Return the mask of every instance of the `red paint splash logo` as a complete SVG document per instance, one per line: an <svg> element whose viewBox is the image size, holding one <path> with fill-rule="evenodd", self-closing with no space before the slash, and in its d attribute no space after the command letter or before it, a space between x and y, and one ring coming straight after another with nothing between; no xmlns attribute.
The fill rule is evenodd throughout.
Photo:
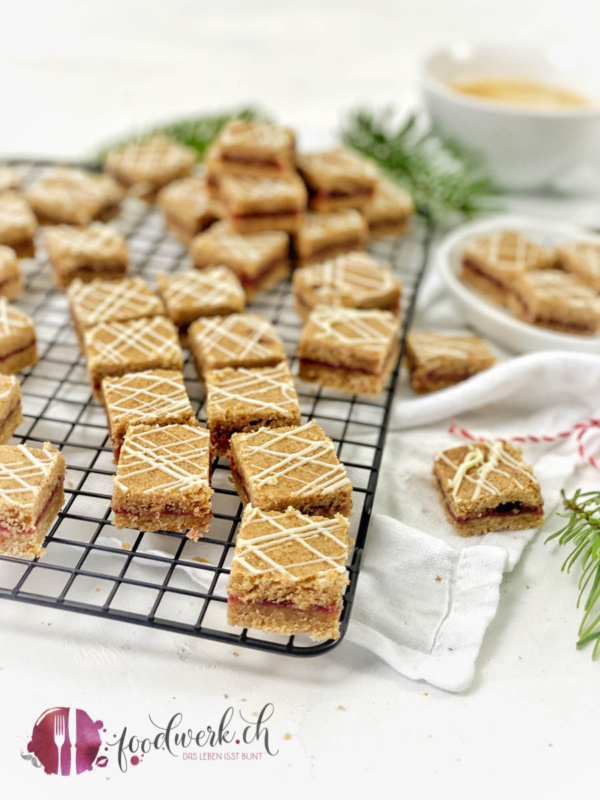
<svg viewBox="0 0 600 800"><path fill-rule="evenodd" d="M37 766L42 766L46 774L54 774L64 776L71 776L90 771L95 767L105 767L108 761L106 756L97 757L102 742L99 731L103 728L103 721L94 721L84 710L71 707L54 707L43 712L36 722L27 749L31 756L23 756Z"/></svg>

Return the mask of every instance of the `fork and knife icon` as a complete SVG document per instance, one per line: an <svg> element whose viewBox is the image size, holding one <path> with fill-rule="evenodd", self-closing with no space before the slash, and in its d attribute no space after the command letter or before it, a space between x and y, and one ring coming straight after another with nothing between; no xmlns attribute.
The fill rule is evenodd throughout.
<svg viewBox="0 0 600 800"><path fill-rule="evenodd" d="M77 733L77 708L69 707L67 714L61 713L57 713L54 719L54 742L57 749L58 758L57 775L64 775L76 774L76 755ZM63 750L68 736L69 758L67 764L64 763L63 755ZM68 770L65 772L65 766Z"/></svg>

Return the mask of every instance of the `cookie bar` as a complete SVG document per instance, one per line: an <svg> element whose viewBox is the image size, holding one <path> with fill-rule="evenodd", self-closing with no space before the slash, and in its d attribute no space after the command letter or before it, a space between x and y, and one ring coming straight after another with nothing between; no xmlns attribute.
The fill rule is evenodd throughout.
<svg viewBox="0 0 600 800"><path fill-rule="evenodd" d="M21 184L21 172L18 167L6 164L0 164L0 193L18 190Z"/></svg>
<svg viewBox="0 0 600 800"><path fill-rule="evenodd" d="M226 317L200 318L189 327L189 346L195 362L198 375L201 376L210 370L228 367L257 367L274 366L287 358L282 342L273 327L263 316L252 314L233 314Z"/></svg>
<svg viewBox="0 0 600 800"><path fill-rule="evenodd" d="M376 308L398 312L402 289L401 283L394 277L390 266L377 261L368 255L360 252L346 254L322 263L296 270L293 276L293 289L296 311L302 319L306 319L312 310L319 305L355 308Z"/></svg>
<svg viewBox="0 0 600 800"><path fill-rule="evenodd" d="M109 218L115 214L122 198L122 191L111 177L68 167L58 167L47 172L41 179L26 190L25 196L41 224L53 224L62 223L76 225L88 225L95 220Z"/></svg>
<svg viewBox="0 0 600 800"><path fill-rule="evenodd" d="M219 222L203 233L194 238L190 246L190 255L196 268L201 269L212 266L224 265L230 268L242 283L248 299L252 299L258 292L266 290L287 277L289 273L289 243L287 235L281 231L265 232L243 236L233 231L228 222Z"/></svg>
<svg viewBox="0 0 600 800"><path fill-rule="evenodd" d="M20 386L19 382L15 377L0 375L0 445L6 444L10 439L15 431L23 421Z"/></svg>
<svg viewBox="0 0 600 800"><path fill-rule="evenodd" d="M526 322L555 330L560 332L581 335L594 335L600 326L600 299L594 289L581 283L577 276L557 270L544 270L525 273L514 280L508 300L509 309L520 319Z"/></svg>
<svg viewBox="0 0 600 800"><path fill-rule="evenodd" d="M101 222L95 222L86 227L78 228L66 225L60 225L47 229L44 234L44 242L53 271L53 278L56 285L64 289L76 278L84 282L88 282L98 278L105 280L115 280L123 278L127 274L128 250L124 236Z"/></svg>
<svg viewBox="0 0 600 800"><path fill-rule="evenodd" d="M0 374L11 374L21 371L26 367L36 364L38 359L35 328L32 321L27 315L10 305L5 297L0 297Z"/></svg>
<svg viewBox="0 0 600 800"><path fill-rule="evenodd" d="M232 120L224 127L211 151L210 165L213 172L217 174L228 174L258 177L277 177L295 171L295 136L292 130L270 123L239 120Z"/></svg>
<svg viewBox="0 0 600 800"><path fill-rule="evenodd" d="M149 531L187 532L189 538L196 540L209 528L212 515L211 504L209 441L208 431L196 425L173 424L164 426L132 425L127 430L121 450L116 474L111 507L114 513L114 523L117 528L131 528Z"/></svg>
<svg viewBox="0 0 600 800"><path fill-rule="evenodd" d="M108 419L109 433L114 453L114 462L118 463L122 443L128 426L134 424L156 425L163 426L174 424L197 426L197 421L185 388L181 372L158 369L128 374L121 377L105 378L102 387L102 391Z"/></svg>
<svg viewBox="0 0 600 800"><path fill-rule="evenodd" d="M189 245L193 237L208 227L222 215L218 202L210 195L204 178L199 176L192 176L172 182L162 189L157 196L157 203L164 213L166 226L173 235L185 245Z"/></svg>
<svg viewBox="0 0 600 800"><path fill-rule="evenodd" d="M463 249L461 275L462 279L496 302L506 306L514 279L522 273L531 270L545 269L554 265L555 258L552 253L518 232L512 231L500 231L478 237L467 243Z"/></svg>
<svg viewBox="0 0 600 800"><path fill-rule="evenodd" d="M13 192L0 193L0 244L10 247L20 258L31 257L34 253L34 237L37 227L37 220L28 202L20 195Z"/></svg>
<svg viewBox="0 0 600 800"><path fill-rule="evenodd" d="M533 474L532 468L523 461L521 449L509 443L497 441L463 445L435 454L433 472L438 484L442 503L449 520L462 536L478 535L499 530L521 530L541 525L543 521L543 500L539 484Z"/></svg>
<svg viewBox="0 0 600 800"><path fill-rule="evenodd" d="M22 292L24 283L20 268L18 259L14 250L6 246L0 245L0 296L4 296L8 299L16 299Z"/></svg>
<svg viewBox="0 0 600 800"><path fill-rule="evenodd" d="M221 316L243 312L245 308L246 298L242 285L233 272L225 266L218 266L200 271L196 270L174 274L158 274L158 292L166 307L168 315L179 330L181 335L185 335L190 324L200 317Z"/></svg>
<svg viewBox="0 0 600 800"><path fill-rule="evenodd" d="M242 501L265 511L284 511L290 506L304 513L332 518L338 513L349 517L352 507L352 487L343 466L339 461L332 441L313 419L300 427L262 428L254 432L234 433L231 438L231 468L232 478Z"/></svg>
<svg viewBox="0 0 600 800"><path fill-rule="evenodd" d="M371 163L343 147L337 147L328 151L299 155L297 159L298 169L309 190L309 209L321 212L335 211L346 208L362 209L373 196L378 178L377 168Z"/></svg>
<svg viewBox="0 0 600 800"><path fill-rule="evenodd" d="M294 238L293 243L296 266L300 267L323 260L332 258L346 252L363 250L366 246L368 235L367 225L363 216L354 209L346 209L338 212L322 213L307 213L301 228Z"/></svg>
<svg viewBox="0 0 600 800"><path fill-rule="evenodd" d="M290 233L297 233L303 223L307 200L306 187L296 174L278 178L259 178L243 176L235 176L226 174L219 178L219 197L222 203L226 218L234 230L241 234L245 234L262 231L282 231Z"/></svg>
<svg viewBox="0 0 600 800"><path fill-rule="evenodd" d="M298 349L299 377L304 380L355 394L377 395L383 390L398 361L400 324L398 317L391 312L372 309L329 308L320 306L312 311L302 332Z"/></svg>
<svg viewBox="0 0 600 800"><path fill-rule="evenodd" d="M194 150L162 136L154 136L110 151L105 160L104 169L122 186L138 197L151 201L160 189L176 179L187 177L191 174L196 161L196 154Z"/></svg>
<svg viewBox="0 0 600 800"><path fill-rule="evenodd" d="M30 560L44 554L43 544L44 538L64 502L63 488L66 468L62 454L45 443L43 449L34 449L23 446L0 446L0 554Z"/></svg>
<svg viewBox="0 0 600 800"><path fill-rule="evenodd" d="M582 240L578 241L565 243L557 247L556 251L559 264L562 269L576 276L584 283L600 293L600 243Z"/></svg>
<svg viewBox="0 0 600 800"><path fill-rule="evenodd" d="M390 236L401 236L408 230L415 211L413 200L406 191L388 179L379 179L376 185L374 195L364 207L362 211L368 225L369 239L375 239Z"/></svg>
<svg viewBox="0 0 600 800"><path fill-rule="evenodd" d="M406 362L412 388L420 394L436 391L456 384L492 366L497 360L484 340L474 336L453 336L428 332L410 332L406 339Z"/></svg>
<svg viewBox="0 0 600 800"><path fill-rule="evenodd" d="M271 428L300 425L301 419L298 399L292 375L285 361L275 366L249 369L244 367L213 370L206 373L205 379L207 391L206 411L207 423L211 437L211 446L215 455L227 455L231 435L236 432L255 430L262 427Z"/></svg>
<svg viewBox="0 0 600 800"><path fill-rule="evenodd" d="M339 625L344 588L349 582L346 571L346 562L349 553L348 520L339 514L332 518L306 516L291 507L283 512L266 512L247 505L238 532L228 585L228 621L230 625L289 635L307 633L315 641L339 638Z"/></svg>

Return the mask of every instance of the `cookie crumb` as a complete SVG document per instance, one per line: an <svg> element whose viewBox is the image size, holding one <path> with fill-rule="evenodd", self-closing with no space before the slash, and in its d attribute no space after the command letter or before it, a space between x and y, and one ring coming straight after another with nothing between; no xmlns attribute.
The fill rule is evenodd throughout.
<svg viewBox="0 0 600 800"><path fill-rule="evenodd" d="M437 575L435 579L436 582L441 582L442 580L441 576Z"/></svg>
<svg viewBox="0 0 600 800"><path fill-rule="evenodd" d="M283 740L290 740L292 737L290 733L285 733L283 738L285 739Z"/></svg>
<svg viewBox="0 0 600 800"><path fill-rule="evenodd" d="M337 709L340 710L344 711L346 710L345 706L344 706L340 704L341 705L338 705Z"/></svg>

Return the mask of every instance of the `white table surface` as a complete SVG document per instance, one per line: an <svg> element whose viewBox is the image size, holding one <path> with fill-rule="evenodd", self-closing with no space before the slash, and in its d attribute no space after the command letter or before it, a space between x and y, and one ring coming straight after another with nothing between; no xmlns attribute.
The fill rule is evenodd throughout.
<svg viewBox="0 0 600 800"><path fill-rule="evenodd" d="M369 654L347 643L320 659L301 661L275 657L118 623L8 602L0 603L0 748L4 790L34 791L53 797L145 794L151 798L169 790L269 796L276 788L294 796L299 789L319 792L390 787L421 797L473 797L567 789L573 794L590 786L597 751L593 721L600 708L600 664L591 663L589 651L576 654L573 643L581 614L575 609L576 577L560 575L560 555L537 538L503 586L500 610L485 639L476 679L470 691L457 697L402 678ZM535 0L506 0L501 4L423 0L418 4L346 2L260 3L138 0L116 3L37 0L3 9L5 35L0 53L4 108L0 136L0 155L48 155L67 159L87 154L102 140L159 119L256 101L302 131L305 145L324 140L335 127L341 111L358 103L400 102L411 90L418 57L426 47L450 37L530 39L569 43L582 50L596 51L600 11L587 0L538 4ZM192 728L214 723L229 702L248 716L270 701L276 707L270 732L281 753L261 763L186 763L157 752L123 776L112 767L71 780L46 777L20 758L35 718L52 705L78 706L103 719L110 731L149 732L148 714L161 722L179 710ZM561 216L571 208L579 220L595 222L598 200L546 203L543 211ZM379 491L392 491L383 474ZM521 197L514 207L532 204Z"/></svg>

